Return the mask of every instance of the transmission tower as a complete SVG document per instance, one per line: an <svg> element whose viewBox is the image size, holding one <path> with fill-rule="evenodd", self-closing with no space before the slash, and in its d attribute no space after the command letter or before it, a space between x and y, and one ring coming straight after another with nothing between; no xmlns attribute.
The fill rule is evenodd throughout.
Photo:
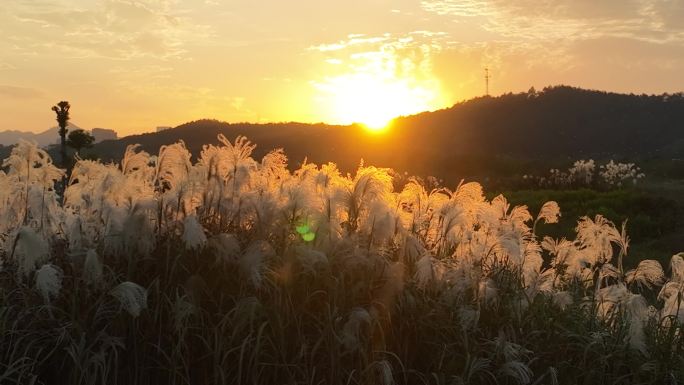
<svg viewBox="0 0 684 385"><path fill-rule="evenodd" d="M486 66L485 71L485 76L484 76L486 88L486 96L489 96L489 81L491 77L490 77L488 68Z"/></svg>

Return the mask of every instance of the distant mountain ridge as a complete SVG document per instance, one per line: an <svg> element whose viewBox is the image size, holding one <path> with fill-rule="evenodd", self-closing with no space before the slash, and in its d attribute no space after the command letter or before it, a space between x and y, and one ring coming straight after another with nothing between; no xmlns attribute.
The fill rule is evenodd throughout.
<svg viewBox="0 0 684 385"><path fill-rule="evenodd" d="M233 124L211 120L190 122L162 132L130 136L116 141L106 141L95 146L95 151L107 160L118 160L128 144L140 144L145 151L156 154L161 145L183 140L194 156L198 156L204 144L217 143L216 137L220 132L232 140L238 135L244 135L258 146L254 156L259 158L272 149L283 147L293 166L305 160L317 163L336 162L342 170L353 171L362 157L367 163L422 175L436 175L451 179L494 172L504 173L520 169L521 165L533 165L546 169L555 164L564 164L580 158L640 160L658 158L684 158L684 94L644 95L620 94L555 85L538 92L532 89L528 92L490 97L481 97L458 103L449 108L395 119L389 131L378 134L369 133L360 125L339 126L320 124L286 123L256 124Z"/></svg>
<svg viewBox="0 0 684 385"><path fill-rule="evenodd" d="M485 180L491 176L505 176L532 170L547 171L552 167L566 167L576 159L621 160L644 162L655 160L660 166L684 164L671 159L684 159L684 94L644 95L620 94L561 86L555 86L536 91L475 98L441 110L396 118L388 132L372 134L359 125L342 126L321 124L287 123L254 124L244 123L227 123L214 120L199 120L158 132L125 137L118 140L107 140L95 145L92 151L106 161L119 161L127 145L140 143L141 149L155 155L161 146L183 140L194 157L199 156L203 145L217 142L219 132L232 141L239 135L244 135L257 146L253 156L258 159L273 149L283 148L293 167L305 161L317 163L336 162L343 172L353 172L362 158L367 163L417 175L434 175L456 184L461 178Z"/></svg>
<svg viewBox="0 0 684 385"><path fill-rule="evenodd" d="M0 145L6 146L10 146L17 143L21 139L35 142L41 147L45 147L54 144L59 143L59 127L55 126L47 130L39 133L27 132L14 130L0 131ZM85 129L85 131L89 132L95 136L97 142L113 139L117 139L117 134L114 130L99 128L94 128L91 130ZM83 129L72 123L71 123L66 127L70 132L76 130Z"/></svg>

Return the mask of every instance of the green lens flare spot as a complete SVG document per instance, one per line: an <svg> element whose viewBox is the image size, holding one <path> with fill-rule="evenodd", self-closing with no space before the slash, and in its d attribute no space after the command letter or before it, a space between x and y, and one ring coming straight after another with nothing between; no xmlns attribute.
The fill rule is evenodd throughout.
<svg viewBox="0 0 684 385"><path fill-rule="evenodd" d="M304 234L303 233L302 237L304 241L309 242L313 241L315 238L315 233L309 232Z"/></svg>
<svg viewBox="0 0 684 385"><path fill-rule="evenodd" d="M296 226L296 232L302 235L303 235L310 232L310 229L308 225L303 225L299 226Z"/></svg>

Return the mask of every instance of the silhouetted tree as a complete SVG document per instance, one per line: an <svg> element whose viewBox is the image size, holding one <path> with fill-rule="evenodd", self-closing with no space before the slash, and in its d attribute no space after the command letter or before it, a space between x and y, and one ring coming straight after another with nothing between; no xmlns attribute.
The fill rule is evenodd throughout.
<svg viewBox="0 0 684 385"><path fill-rule="evenodd" d="M57 105L52 107L52 109L57 115L56 119L58 123L59 127L59 131L61 148L60 147L61 162L63 166L67 164L66 145L67 126L69 118L69 113L70 105L68 101L60 101Z"/></svg>
<svg viewBox="0 0 684 385"><path fill-rule="evenodd" d="M71 147L79 154L81 149L86 148L91 148L95 140L94 136L87 132L81 129L70 132L68 135L67 145Z"/></svg>

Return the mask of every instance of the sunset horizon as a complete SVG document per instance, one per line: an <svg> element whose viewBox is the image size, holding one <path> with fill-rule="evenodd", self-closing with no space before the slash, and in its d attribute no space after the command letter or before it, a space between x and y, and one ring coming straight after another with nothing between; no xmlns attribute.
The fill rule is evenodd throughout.
<svg viewBox="0 0 684 385"><path fill-rule="evenodd" d="M234 122L274 122L293 121L344 124L359 122L378 127L393 117L442 108L485 94L484 69L491 71L490 94L496 95L559 84L617 92L658 94L684 90L684 82L678 74L684 66L684 34L676 21L679 9L674 2L630 2L622 4L559 1L529 7L523 2L433 0L392 2L379 1L323 5L311 0L289 3L235 4L213 1L192 4L188 1L54 0L42 2L10 1L0 13L0 30L6 38L0 44L0 130L41 131L52 118L48 107L59 100L68 100L75 106L74 119L85 127L109 127L125 135L148 131L159 125L175 125L205 117Z"/></svg>
<svg viewBox="0 0 684 385"><path fill-rule="evenodd" d="M579 385L684 384L684 0L5 0L0 8L0 264L0 383L39 385Z"/></svg>
<svg viewBox="0 0 684 385"><path fill-rule="evenodd" d="M98 123L84 125L78 118L78 107L74 111L74 117L69 124L81 129L90 130L94 128L112 130L116 132L120 138L128 136L153 133L172 128L185 124L205 120L212 120L229 124L270 125L297 123L316 125L339 126L359 126L364 127L371 132L385 132L396 119L453 108L464 103L486 97L495 99L510 94L523 94L533 90L540 92L546 89L552 89L556 87L567 87L587 91L621 95L637 95L658 96L682 94L684 91L669 91L658 93L651 93L628 91L620 92L609 90L580 87L564 84L548 85L539 88L532 86L516 91L504 91L500 94L494 95L485 93L456 101L452 104L432 109L418 110L408 113L393 115L383 115L381 119L345 120L337 122L331 121L279 120L263 120L259 121L239 120L228 120L210 116L197 116L175 122L160 121L153 125L136 131L126 131ZM53 118L42 127L31 130L9 129L0 128L0 132L7 131L13 131L38 134L58 127Z"/></svg>

